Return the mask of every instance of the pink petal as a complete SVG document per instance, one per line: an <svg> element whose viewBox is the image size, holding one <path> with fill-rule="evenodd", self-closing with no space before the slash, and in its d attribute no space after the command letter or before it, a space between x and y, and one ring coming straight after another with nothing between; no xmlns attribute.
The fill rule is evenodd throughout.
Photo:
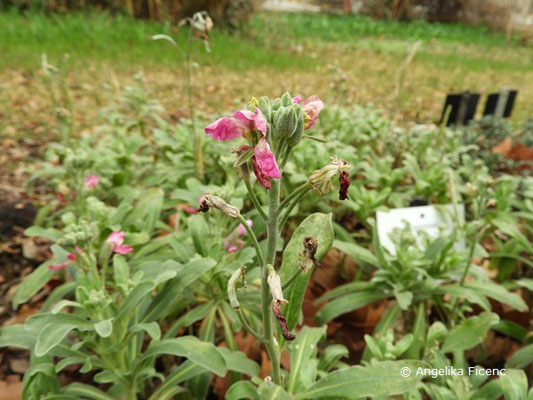
<svg viewBox="0 0 533 400"><path fill-rule="evenodd" d="M233 117L249 129L261 132L265 136L267 132L267 123L266 119L259 108L255 107L255 113L248 110L242 110L236 111L233 115Z"/></svg>
<svg viewBox="0 0 533 400"><path fill-rule="evenodd" d="M270 190L271 186L270 182L270 178L264 174L259 165L257 161L255 156L252 156L251 161L252 161L253 171L258 181L265 189Z"/></svg>
<svg viewBox="0 0 533 400"><path fill-rule="evenodd" d="M76 255L73 253L68 253L67 255L67 259L71 261L75 261L76 259Z"/></svg>
<svg viewBox="0 0 533 400"><path fill-rule="evenodd" d="M237 138L242 137L246 129L241 123L232 118L227 117L223 117L218 119L214 122L210 124L205 128L205 132L214 139L220 141L224 141L233 140Z"/></svg>
<svg viewBox="0 0 533 400"><path fill-rule="evenodd" d="M300 95L296 96L292 98L292 102L295 104L299 104L301 102L302 98L302 97L303 96Z"/></svg>
<svg viewBox="0 0 533 400"><path fill-rule="evenodd" d="M247 233L246 229L243 225L242 223L238 225L237 230L238 236L242 236L246 234ZM250 219L246 221L248 226L251 228L253 227L253 221Z"/></svg>
<svg viewBox="0 0 533 400"><path fill-rule="evenodd" d="M303 106L303 110L307 117L308 117L309 121L305 129L310 129L315 123L321 111L324 107L324 103L317 97L319 96L314 95L305 100Z"/></svg>
<svg viewBox="0 0 533 400"><path fill-rule="evenodd" d="M97 175L90 175L92 176L88 176L85 180L85 187L88 188L93 188L98 185L99 181L99 176Z"/></svg>
<svg viewBox="0 0 533 400"><path fill-rule="evenodd" d="M194 208L189 206L187 207L185 207L184 211L190 214L195 214L199 212Z"/></svg>
<svg viewBox="0 0 533 400"><path fill-rule="evenodd" d="M116 247L112 250L116 253L123 255L127 254L133 250L133 249L131 246L127 245L121 245Z"/></svg>
<svg viewBox="0 0 533 400"><path fill-rule="evenodd" d="M281 178L281 174L276 162L274 155L270 149L269 145L264 137L263 137L258 143L254 150L254 155L257 161L259 167L263 173L268 177L277 179Z"/></svg>
<svg viewBox="0 0 533 400"><path fill-rule="evenodd" d="M63 270L67 267L67 263L61 263L63 264L58 264L50 265L49 264L48 269L53 270Z"/></svg>
<svg viewBox="0 0 533 400"><path fill-rule="evenodd" d="M110 234L106 241L114 248L121 245L124 242L125 234L123 231L117 231L119 232L114 232Z"/></svg>
<svg viewBox="0 0 533 400"><path fill-rule="evenodd" d="M82 254L83 252L83 251L80 247L76 246L75 249L75 250L78 254Z"/></svg>

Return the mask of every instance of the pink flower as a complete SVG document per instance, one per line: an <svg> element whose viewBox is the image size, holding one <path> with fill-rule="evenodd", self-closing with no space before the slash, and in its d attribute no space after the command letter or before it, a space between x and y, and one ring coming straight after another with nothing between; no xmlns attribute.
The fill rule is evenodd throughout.
<svg viewBox="0 0 533 400"><path fill-rule="evenodd" d="M240 237L246 234L246 228L240 223L235 230L227 236L224 242L223 247L228 253L232 253L241 249L244 247L244 241ZM252 220L247 220L247 225L251 228L253 224Z"/></svg>
<svg viewBox="0 0 533 400"><path fill-rule="evenodd" d="M114 232L110 234L108 238L106 240L111 246L114 252L123 255L127 254L133 250L132 246L127 245L123 245L125 234L123 231L117 231L119 232Z"/></svg>
<svg viewBox="0 0 533 400"><path fill-rule="evenodd" d="M255 113L248 110L242 110L236 111L233 115L234 118L249 129L251 131L259 131L265 136L267 132L267 123L266 119L259 108L255 107Z"/></svg>
<svg viewBox="0 0 533 400"><path fill-rule="evenodd" d="M248 232L242 223L238 225L237 230L239 236L242 236L246 234ZM250 219L246 221L247 225L251 228L253 227L253 221Z"/></svg>
<svg viewBox="0 0 533 400"><path fill-rule="evenodd" d="M306 116L306 120L308 119L309 121L305 129L310 129L315 123L318 118L320 112L324 107L324 103L317 97L319 96L314 95L305 100L303 106L303 110Z"/></svg>
<svg viewBox="0 0 533 400"><path fill-rule="evenodd" d="M271 150L266 138L262 138L254 149L254 156L261 171L268 177L277 179L281 178L281 173L279 169L274 155Z"/></svg>
<svg viewBox="0 0 533 400"><path fill-rule="evenodd" d="M299 95L297 96L296 96L292 98L292 102L295 104L299 104L301 101L302 97L303 96Z"/></svg>
<svg viewBox="0 0 533 400"><path fill-rule="evenodd" d="M242 137L246 130L246 126L236 120L232 118L226 117L222 117L210 124L205 128L205 132L214 139L220 141L224 141L233 140L237 138Z"/></svg>
<svg viewBox="0 0 533 400"><path fill-rule="evenodd" d="M71 261L75 261L76 259L76 254L72 253L68 253L67 255L67 259Z"/></svg>
<svg viewBox="0 0 533 400"><path fill-rule="evenodd" d="M58 264L50 265L49 264L48 269L53 270L63 270L67 267L67 263L61 263L63 264Z"/></svg>
<svg viewBox="0 0 533 400"><path fill-rule="evenodd" d="M99 181L99 176L97 175L89 175L85 180L85 187L88 188L93 188L98 185Z"/></svg>

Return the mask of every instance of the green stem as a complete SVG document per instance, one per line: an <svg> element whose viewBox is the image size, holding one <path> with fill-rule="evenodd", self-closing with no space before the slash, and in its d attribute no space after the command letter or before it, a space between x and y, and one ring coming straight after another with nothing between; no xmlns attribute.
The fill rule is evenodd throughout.
<svg viewBox="0 0 533 400"><path fill-rule="evenodd" d="M263 265L265 264L265 259L263 253L256 236L252 229L250 227L247 222L241 214L239 214L237 218L245 228L252 240L258 256L262 266Z"/></svg>
<svg viewBox="0 0 533 400"><path fill-rule="evenodd" d="M191 69L192 63L191 56L192 32L192 25L189 29L186 52L186 76L188 107L192 125L193 135L195 139L196 160L197 164L197 171L201 178L204 173L204 165L202 147L202 135L197 131L196 126L196 120L194 106L192 96L192 78Z"/></svg>
<svg viewBox="0 0 533 400"><path fill-rule="evenodd" d="M245 180L245 184L249 194L251 200L254 206L262 219L266 222L268 218L261 205L257 197L249 180Z"/></svg>
<svg viewBox="0 0 533 400"><path fill-rule="evenodd" d="M272 372L274 383L281 386L281 377L279 351L274 341L274 336L273 316L271 308L271 296L267 279L269 274L267 265L275 266L275 261L276 249L278 241L278 211L280 191L280 181L276 179L271 179L271 188L269 192L268 204L269 212L267 224L267 249L265 262L262 268L261 298L262 308L262 316L264 328L264 335L263 340L272 364Z"/></svg>
<svg viewBox="0 0 533 400"><path fill-rule="evenodd" d="M283 215L280 219L278 226L279 231L281 232L287 220L295 206L303 199L310 189L308 186L307 190L300 192L298 196L294 198L293 202L288 207Z"/></svg>
<svg viewBox="0 0 533 400"><path fill-rule="evenodd" d="M278 215L283 209L283 208L289 204L289 202L304 190L309 187L309 186L308 182L305 182L305 183L301 185L289 194L281 203L278 208Z"/></svg>
<svg viewBox="0 0 533 400"><path fill-rule="evenodd" d="M234 309L239 319L243 325L244 328L251 334L260 342L262 339L261 335L256 331L255 331L246 319L246 318L241 308L240 307Z"/></svg>

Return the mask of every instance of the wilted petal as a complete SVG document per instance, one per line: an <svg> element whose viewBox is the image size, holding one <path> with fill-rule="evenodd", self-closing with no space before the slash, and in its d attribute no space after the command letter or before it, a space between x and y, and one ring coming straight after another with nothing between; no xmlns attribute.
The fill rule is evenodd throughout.
<svg viewBox="0 0 533 400"><path fill-rule="evenodd" d="M324 107L324 103L320 100L318 96L314 95L305 100L303 106L303 110L306 116L306 121L308 121L307 125L305 129L310 129L315 123L321 111Z"/></svg>
<svg viewBox="0 0 533 400"><path fill-rule="evenodd" d="M67 263L63 263L61 264L56 264L50 265L49 264L48 269L53 270L63 270L67 267Z"/></svg>
<svg viewBox="0 0 533 400"><path fill-rule="evenodd" d="M88 188L93 188L98 185L99 181L99 176L97 175L89 175L85 180L85 187Z"/></svg>
<svg viewBox="0 0 533 400"><path fill-rule="evenodd" d="M242 110L236 111L232 116L250 130L259 131L265 136L267 132L267 123L266 119L261 111L258 107L255 107L255 113L248 110Z"/></svg>
<svg viewBox="0 0 533 400"><path fill-rule="evenodd" d="M270 182L270 178L264 174L259 165L257 161L255 156L254 155L251 159L254 173L258 181L265 189L270 190L271 186Z"/></svg>
<svg viewBox="0 0 533 400"><path fill-rule="evenodd" d="M224 141L233 140L243 136L243 134L246 130L246 126L236 120L232 118L226 117L222 117L207 126L205 129L206 134L219 141Z"/></svg>
<svg viewBox="0 0 533 400"><path fill-rule="evenodd" d="M266 140L266 138L262 138L254 149L254 155L258 165L264 175L268 177L277 179L281 178L281 174L279 169L274 155L270 149L269 145Z"/></svg>
<svg viewBox="0 0 533 400"><path fill-rule="evenodd" d="M302 97L303 96L299 95L297 96L296 96L292 98L292 102L295 104L299 104L301 101Z"/></svg>
<svg viewBox="0 0 533 400"><path fill-rule="evenodd" d="M348 172L343 170L339 176L339 181L340 185L339 190L339 200L344 200L348 199L348 190L350 185L350 181Z"/></svg>

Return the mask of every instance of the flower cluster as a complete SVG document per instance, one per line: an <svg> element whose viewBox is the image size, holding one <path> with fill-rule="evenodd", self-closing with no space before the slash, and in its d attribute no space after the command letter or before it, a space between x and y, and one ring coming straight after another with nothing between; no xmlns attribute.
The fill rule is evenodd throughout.
<svg viewBox="0 0 533 400"><path fill-rule="evenodd" d="M242 138L247 139L250 144L241 146L236 151L244 162L250 161L255 175L259 183L268 190L270 189L270 179L281 179L281 171L278 160L286 158L292 149L302 139L303 131L309 129L315 124L324 105L322 101L316 96L311 96L300 105L302 96L292 97L286 92L282 97L271 102L268 98L262 97L258 100L254 98L250 103L248 109L239 110L233 113L232 117L222 117L210 124L205 129L206 134L219 141L227 141Z"/></svg>

